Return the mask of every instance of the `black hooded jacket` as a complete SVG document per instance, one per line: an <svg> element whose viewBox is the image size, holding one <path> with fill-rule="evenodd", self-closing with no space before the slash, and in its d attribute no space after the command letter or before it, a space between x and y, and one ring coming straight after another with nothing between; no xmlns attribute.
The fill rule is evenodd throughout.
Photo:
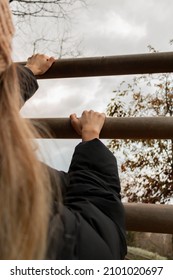
<svg viewBox="0 0 173 280"><path fill-rule="evenodd" d="M53 192L52 214L50 220L50 226L47 250L47 259L76 260L117 260L124 259L127 252L125 233L125 226L124 209L121 202L120 189L120 184L116 160L114 156L100 140L94 138L94 140L83 142L76 146L68 172L58 171L48 167L51 177ZM22 96L25 101L32 96L38 87L35 77L29 69L23 67L18 70ZM57 195L61 188L62 198L62 204L57 199Z"/></svg>

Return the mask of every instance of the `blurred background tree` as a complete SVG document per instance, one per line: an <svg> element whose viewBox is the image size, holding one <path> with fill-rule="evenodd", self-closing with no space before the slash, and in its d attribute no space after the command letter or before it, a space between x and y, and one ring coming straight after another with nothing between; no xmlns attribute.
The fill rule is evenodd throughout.
<svg viewBox="0 0 173 280"><path fill-rule="evenodd" d="M159 140L155 139L139 140L128 139L122 140L118 139L114 139L109 142L108 147L113 153L121 155L120 173L122 188L122 195L129 202L160 203L168 203L173 196L173 140ZM132 78L130 82L122 81L115 91L115 96L107 106L107 115L113 117L143 117L149 116L158 117L160 116L169 117L173 115L173 74L166 73L168 74L157 74L137 76ZM153 51L151 46L149 50Z"/></svg>

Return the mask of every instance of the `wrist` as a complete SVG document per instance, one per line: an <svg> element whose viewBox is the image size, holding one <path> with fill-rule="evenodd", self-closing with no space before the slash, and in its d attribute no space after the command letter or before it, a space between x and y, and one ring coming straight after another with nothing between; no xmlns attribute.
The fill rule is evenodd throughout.
<svg viewBox="0 0 173 280"><path fill-rule="evenodd" d="M40 74L40 70L36 67L33 65L27 65L27 64L24 66L31 70L34 75L39 75Z"/></svg>
<svg viewBox="0 0 173 280"><path fill-rule="evenodd" d="M97 138L99 139L99 133L97 131L93 130L82 130L82 141L89 141L94 139Z"/></svg>

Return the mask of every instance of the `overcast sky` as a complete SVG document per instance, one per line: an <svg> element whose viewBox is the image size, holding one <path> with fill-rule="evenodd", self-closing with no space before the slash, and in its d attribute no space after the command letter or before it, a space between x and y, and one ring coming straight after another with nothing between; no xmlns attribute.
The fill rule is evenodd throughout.
<svg viewBox="0 0 173 280"><path fill-rule="evenodd" d="M99 0L89 0L87 8L74 11L73 20L70 25L72 37L73 36L81 41L82 56L103 56L127 54L148 53L147 45L151 45L159 51L172 51L172 46L168 43L173 37L173 1L169 0L135 0L131 1L127 0L109 0L105 1ZM39 82L40 87L37 93L25 105L21 112L24 116L31 117L67 117L74 112L80 115L84 109L91 109L105 112L107 104L114 95L113 91L120 82L124 79L129 79L129 76L119 77L102 77L69 79L58 79ZM41 143L42 151L46 152L45 156L48 160L49 164L59 169L67 170L74 147L79 141L66 140L61 141L56 141L46 142ZM21 38L16 37L14 44L14 58L17 60L25 60L30 54L28 48L21 48ZM33 34L27 34L28 40L31 40Z"/></svg>

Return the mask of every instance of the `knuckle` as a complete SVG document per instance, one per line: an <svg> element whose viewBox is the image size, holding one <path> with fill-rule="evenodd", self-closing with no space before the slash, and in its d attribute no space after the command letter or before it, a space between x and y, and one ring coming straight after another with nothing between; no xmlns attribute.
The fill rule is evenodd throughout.
<svg viewBox="0 0 173 280"><path fill-rule="evenodd" d="M87 114L89 112L86 110L84 110L82 114L83 116L83 114Z"/></svg>

